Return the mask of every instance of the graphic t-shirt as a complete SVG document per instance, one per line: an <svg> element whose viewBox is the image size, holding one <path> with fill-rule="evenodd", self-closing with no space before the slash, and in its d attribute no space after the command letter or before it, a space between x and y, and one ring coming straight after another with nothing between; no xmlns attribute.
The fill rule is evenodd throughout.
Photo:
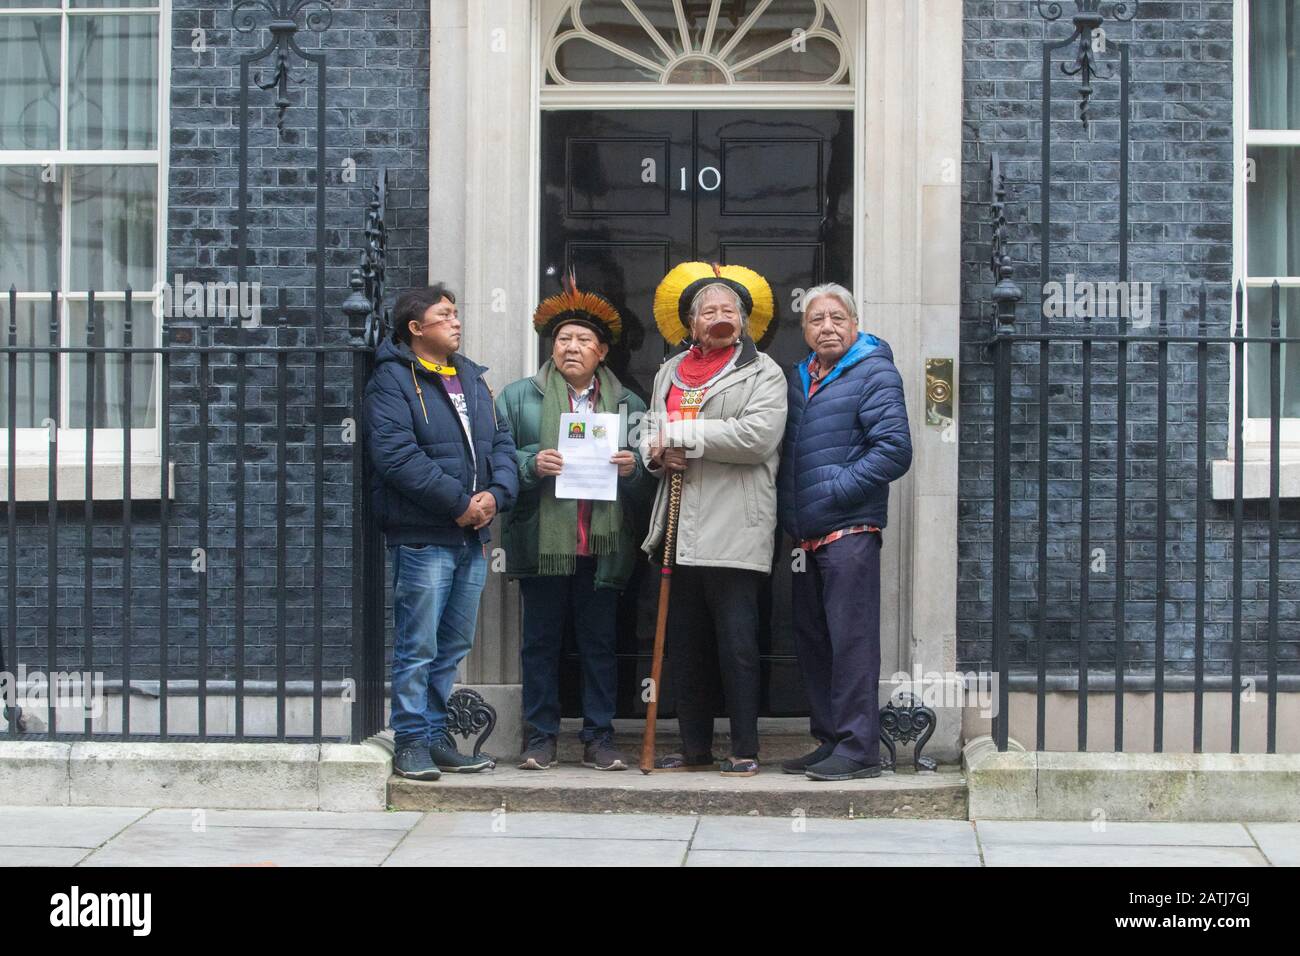
<svg viewBox="0 0 1300 956"><path fill-rule="evenodd" d="M421 358L420 362L424 368L437 374L444 387L453 406L457 412L471 452L471 458L474 465L474 485L476 489L477 471L476 455L464 391L454 367L429 362Z"/></svg>

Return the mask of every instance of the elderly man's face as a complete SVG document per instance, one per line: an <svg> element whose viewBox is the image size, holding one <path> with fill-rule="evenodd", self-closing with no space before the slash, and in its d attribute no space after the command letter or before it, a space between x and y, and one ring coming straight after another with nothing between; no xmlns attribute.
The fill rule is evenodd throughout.
<svg viewBox="0 0 1300 956"><path fill-rule="evenodd" d="M568 382L576 388L582 388L589 384L598 366L608 353L608 346L601 342L598 335L593 329L575 322L571 322L560 327L555 336L552 357L555 365Z"/></svg>
<svg viewBox="0 0 1300 956"><path fill-rule="evenodd" d="M703 294L692 323L692 337L705 352L731 345L740 337L742 316L734 294L724 289L707 289Z"/></svg>
<svg viewBox="0 0 1300 956"><path fill-rule="evenodd" d="M857 337L857 323L837 297L827 295L818 297L806 305L803 320L803 329L806 343L817 355L820 364L824 367L834 364L847 352Z"/></svg>

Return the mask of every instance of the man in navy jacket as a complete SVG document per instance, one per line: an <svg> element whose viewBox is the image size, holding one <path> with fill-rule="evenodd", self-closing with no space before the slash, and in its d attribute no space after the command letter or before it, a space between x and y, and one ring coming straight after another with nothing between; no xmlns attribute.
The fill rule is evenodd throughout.
<svg viewBox="0 0 1300 956"><path fill-rule="evenodd" d="M878 690L880 664L879 619L881 538L887 519L889 484L908 472L912 453L903 386L887 342L858 331L858 314L851 294L840 285L826 284L807 291L801 327L812 353L789 373L788 414L778 485L779 521L801 550L802 565L792 577L795 644L809 699L811 734L820 744L813 752L782 764L787 773L803 773L813 780L844 780L876 776L880 773Z"/></svg>
<svg viewBox="0 0 1300 956"><path fill-rule="evenodd" d="M393 660L391 722L395 736L394 771L416 779L437 779L441 772L473 772L489 766L489 759L460 754L447 729L447 704L460 662L472 647L480 595L486 581L488 528L495 515L510 510L518 491L515 447L506 421L496 417L493 397L482 376L486 370L457 352L462 332L453 292L437 285L404 293L395 305L393 337L379 344L376 368L365 390L365 430L372 471L370 490L375 512L385 532L393 567L395 636Z"/></svg>

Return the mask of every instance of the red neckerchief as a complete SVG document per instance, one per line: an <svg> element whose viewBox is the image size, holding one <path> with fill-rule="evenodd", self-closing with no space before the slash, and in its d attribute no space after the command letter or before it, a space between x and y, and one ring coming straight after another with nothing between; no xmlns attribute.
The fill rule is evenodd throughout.
<svg viewBox="0 0 1300 956"><path fill-rule="evenodd" d="M677 367L677 375L687 386L696 387L702 385L719 372L732 356L736 347L718 349L706 357L697 344L690 348Z"/></svg>

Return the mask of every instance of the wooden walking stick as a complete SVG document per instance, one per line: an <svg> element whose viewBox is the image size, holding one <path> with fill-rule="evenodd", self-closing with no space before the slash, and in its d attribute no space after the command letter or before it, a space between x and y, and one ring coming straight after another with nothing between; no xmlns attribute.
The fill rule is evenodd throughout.
<svg viewBox="0 0 1300 956"><path fill-rule="evenodd" d="M672 575L675 562L675 546L682 491L683 474L679 471L672 474L670 481L668 508L664 536L664 546L657 618L651 670L651 694L648 704L640 764L642 774L650 774L654 768L656 724Z"/></svg>

